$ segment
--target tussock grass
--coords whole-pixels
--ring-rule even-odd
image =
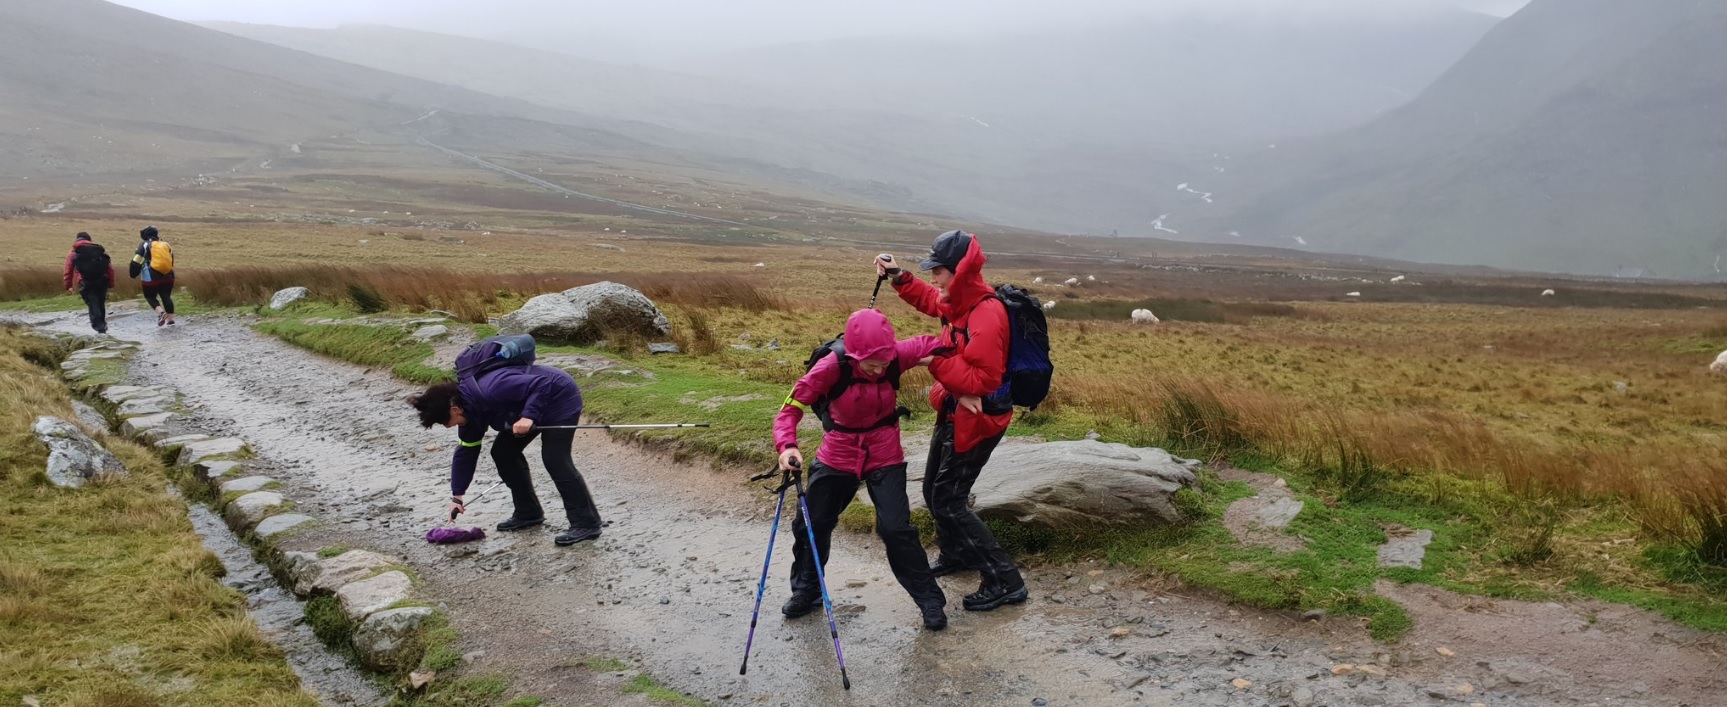
[[[247,617],[244,597],[216,582],[222,566],[203,546],[187,518],[184,504],[167,493],[163,464],[151,453],[136,445],[111,439],[106,443],[129,466],[131,476],[70,490],[50,486],[42,473],[47,453],[28,433],[36,416],[46,414],[73,419],[67,394],[50,372],[26,360],[19,351],[41,350],[37,341],[14,329],[0,328],[0,548],[0,631],[0,698],[15,701],[24,694],[38,695],[44,704],[88,705],[237,704],[315,706],[315,700],[299,690],[298,679]],[[182,693],[164,694],[161,676],[185,677]]]

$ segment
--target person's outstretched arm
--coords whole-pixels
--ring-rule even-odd
[[[901,299],[926,316],[940,317],[940,290],[934,286],[913,276],[910,272],[902,272],[890,282]]]

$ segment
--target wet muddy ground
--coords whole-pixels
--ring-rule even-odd
[[[1380,591],[1408,605],[1418,627],[1395,647],[1373,643],[1356,621],[1249,610],[1102,565],[1042,566],[1030,569],[1031,602],[987,614],[960,612],[958,598],[975,589],[975,576],[945,578],[953,625],[943,633],[922,631],[915,608],[894,582],[874,538],[840,533],[829,568],[853,690],[842,691],[830,637],[820,613],[790,622],[779,617],[790,553],[790,523],[783,524],[749,676],[737,675],[772,512],[772,496],[742,481],[746,471],[717,472],[611,441],[600,433],[578,440],[576,458],[608,524],[601,540],[567,549],[552,546],[557,524],[453,548],[427,545],[422,534],[443,519],[452,431],[420,429],[403,400],[412,390],[387,375],[318,357],[252,332],[242,317],[183,318],[179,327],[156,329],[153,317],[126,314],[113,320],[113,334],[146,344],[133,365],[134,382],[167,383],[182,391],[201,430],[243,437],[259,455],[253,468],[281,480],[321,526],[292,539],[296,550],[342,543],[405,557],[424,582],[418,594],[442,604],[461,635],[470,670],[505,673],[517,691],[559,704],[646,704],[643,696],[619,694],[625,676],[588,668],[591,657],[621,658],[676,690],[718,705],[1408,705],[1709,705],[1724,688],[1722,642],[1634,609],[1597,604],[1533,604],[1462,597],[1431,588],[1384,586]],[[488,528],[511,511],[502,487],[473,507],[463,521]],[[530,449],[545,508],[561,507]],[[497,479],[487,458],[472,492]],[[50,325],[77,332],[80,317],[64,315]]]

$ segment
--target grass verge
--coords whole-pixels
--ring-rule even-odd
[[[222,567],[193,530],[182,502],[168,495],[162,463],[142,447],[114,440],[107,442],[133,473],[128,477],[69,490],[51,486],[43,473],[47,451],[32,439],[30,427],[38,414],[73,419],[68,395],[52,374],[25,362],[18,351],[38,346],[16,329],[0,329],[0,548],[0,632],[0,703],[18,704],[26,694],[56,705],[230,704],[315,705],[275,647],[263,638],[246,614],[244,596],[219,584]]]

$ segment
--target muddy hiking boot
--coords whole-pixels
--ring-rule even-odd
[[[930,605],[920,607],[924,628],[931,631],[940,631],[946,628],[948,624],[948,619],[942,605]]]
[[[513,516],[510,518],[499,522],[496,526],[497,531],[508,532],[523,530],[544,524],[544,518],[524,519],[520,519]]]
[[[558,546],[566,546],[599,538],[602,534],[600,529],[594,528],[577,528],[573,527],[555,536],[554,543]]]
[[[991,611],[1004,605],[1024,603],[1028,597],[1028,589],[1022,584],[1016,587],[1010,587],[987,584],[981,587],[979,591],[964,598],[963,604],[966,611]]]
[[[788,618],[799,618],[812,612],[821,602],[820,595],[811,595],[795,594],[781,607],[782,614]]]
[[[964,571],[970,569],[961,562],[941,554],[929,567],[933,576],[938,578]]]

